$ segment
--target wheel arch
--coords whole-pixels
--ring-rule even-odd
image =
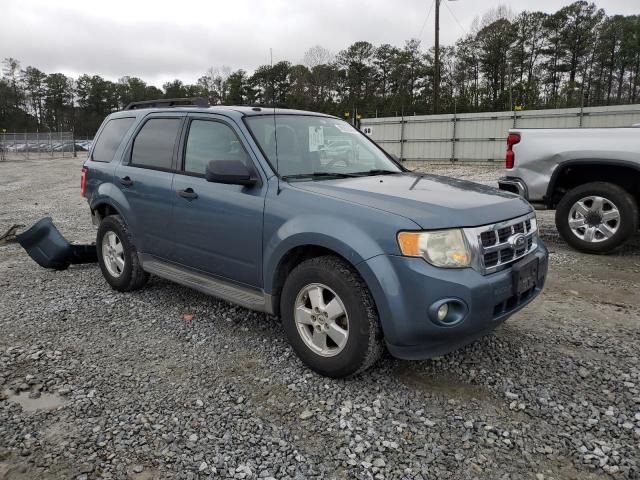
[[[99,187],[95,194],[90,200],[89,205],[93,216],[98,219],[98,223],[107,216],[116,214],[121,216],[130,229],[135,230],[136,219],[128,201],[126,197],[120,189],[111,183],[102,183]]]
[[[99,221],[103,220],[106,217],[112,215],[120,215],[119,210],[107,201],[101,201],[91,208],[93,214],[97,219]]]
[[[353,268],[360,276],[365,284],[367,283],[358,266],[364,259],[354,254],[353,250],[348,246],[335,241],[330,244],[321,241],[310,241],[289,245],[278,257],[277,261],[271,262],[274,266],[273,270],[268,270],[271,274],[265,276],[265,291],[271,295],[274,315],[279,315],[280,311],[280,295],[285,282],[288,275],[296,266],[305,261],[312,258],[331,255],[340,259]]]
[[[544,199],[547,208],[556,208],[559,202],[567,191],[580,185],[597,181],[613,183],[628,191],[640,205],[640,188],[636,187],[640,184],[640,163],[622,160],[577,159],[563,162],[556,167],[551,176]]]

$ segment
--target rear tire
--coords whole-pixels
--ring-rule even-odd
[[[619,247],[632,235],[637,231],[639,218],[638,207],[634,198],[624,189],[614,184],[606,182],[592,182],[574,188],[565,194],[558,204],[555,216],[556,226],[562,238],[573,247],[582,252],[596,254],[607,253]]]
[[[105,279],[113,289],[123,292],[138,290],[146,284],[150,275],[142,269],[136,248],[132,241],[131,235],[125,223],[119,215],[112,215],[104,218],[98,228],[96,245],[99,266]]]
[[[351,266],[336,256],[323,256],[307,260],[296,266],[286,279],[282,292],[280,305],[282,322],[290,344],[304,363],[319,374],[334,378],[342,378],[358,374],[372,366],[380,357],[384,349],[378,316],[373,299],[365,283]]]

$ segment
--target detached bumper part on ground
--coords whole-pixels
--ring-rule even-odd
[[[32,259],[42,267],[57,270],[65,270],[72,264],[97,263],[96,244],[71,244],[62,236],[53,223],[51,217],[45,217],[37,222],[30,228],[24,232],[16,235],[16,240],[26,251]]]

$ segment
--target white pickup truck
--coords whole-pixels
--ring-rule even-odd
[[[563,239],[578,250],[589,253],[606,253],[620,246],[637,231],[640,220],[638,206],[640,202],[640,129],[635,126],[626,128],[536,129],[511,129],[508,134],[505,174],[499,181],[500,189],[520,194],[537,208],[556,209],[556,226]]]

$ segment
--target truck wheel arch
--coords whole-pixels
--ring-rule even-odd
[[[551,176],[544,199],[544,202],[548,208],[555,208],[565,192],[563,192],[563,188],[569,189],[593,181],[605,181],[619,185],[626,190],[638,200],[640,200],[640,190],[634,190],[632,186],[636,178],[636,186],[640,181],[640,164],[633,162],[622,160],[584,159],[577,159],[563,162],[557,165]],[[571,179],[565,178],[571,170],[579,170],[578,179]]]

